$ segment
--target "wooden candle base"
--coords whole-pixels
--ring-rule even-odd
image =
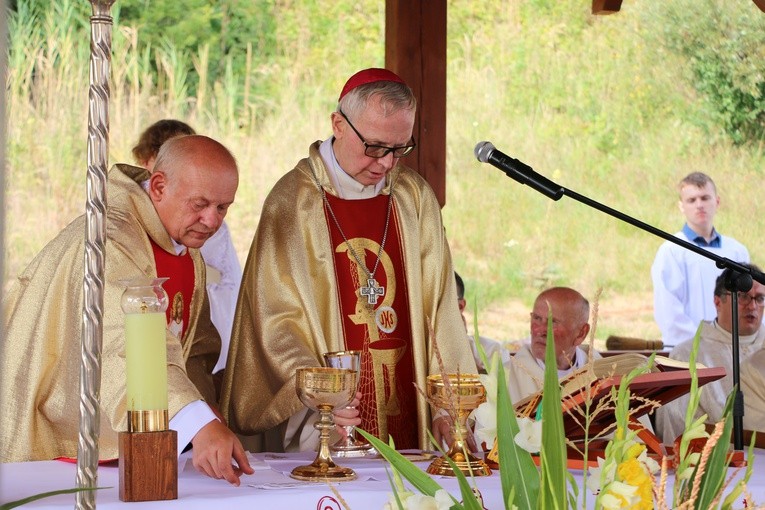
[[[143,432],[137,433],[123,432],[119,433],[119,496],[121,501],[128,502],[169,500],[178,498],[178,480],[177,435],[176,431],[167,430],[156,432]]]

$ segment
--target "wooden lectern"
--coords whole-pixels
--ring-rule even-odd
[[[562,397],[563,424],[565,437],[575,443],[583,443],[586,437],[590,439],[602,434],[613,431],[616,419],[613,405],[605,405],[610,396],[612,389],[618,389],[622,376],[614,375],[597,379],[575,391],[570,391]],[[643,404],[649,399],[663,405],[689,392],[691,385],[691,377],[689,369],[678,369],[656,365],[662,371],[640,375],[634,378],[629,386],[631,398],[630,408],[636,411],[630,415],[630,428],[636,431],[638,436],[646,445],[649,455],[659,462],[666,456],[672,456],[672,448],[662,444],[653,432],[645,428],[638,419],[650,411],[650,407]],[[516,404],[516,414],[530,416],[534,416],[541,401],[542,394],[538,393]],[[725,376],[725,369],[721,367],[696,369],[699,387]],[[598,457],[604,457],[607,439],[595,439],[588,446],[588,464],[596,466]],[[568,447],[569,468],[581,470],[584,466],[584,461],[580,452],[576,448]],[[600,403],[604,405],[597,414],[591,417],[589,433],[584,430],[584,420],[588,398],[590,411],[596,409]],[[498,460],[497,441],[487,457],[491,467],[497,467]],[[736,464],[744,459],[742,454],[738,459],[734,458],[731,463]]]

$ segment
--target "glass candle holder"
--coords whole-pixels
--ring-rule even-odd
[[[128,432],[154,432],[168,429],[167,361],[166,333],[167,323],[166,312],[169,302],[167,294],[161,285],[169,278],[140,277],[123,283],[126,287],[121,300],[121,307],[125,315],[125,346],[127,383],[126,398],[128,418]]]

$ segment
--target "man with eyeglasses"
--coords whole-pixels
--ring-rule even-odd
[[[431,417],[429,405],[416,393],[413,383],[425,389],[427,375],[439,372],[435,342],[447,372],[476,373],[476,367],[464,335],[450,253],[436,197],[424,179],[400,160],[414,151],[415,96],[401,78],[389,70],[372,68],[354,74],[342,89],[336,110],[331,114],[332,137],[311,144],[308,157],[280,179],[267,198],[245,268],[227,366],[222,401],[223,412],[234,430],[259,437],[248,440],[250,450],[305,450],[315,448],[319,433],[311,426],[316,418],[297,398],[294,385],[296,368],[322,365],[323,352],[353,350],[362,351],[359,391],[351,409],[335,410],[335,425],[357,425],[386,441],[392,435],[398,448],[429,448],[427,430],[431,428],[437,440],[450,433],[447,416]]]
[[[708,367],[725,367],[726,377],[705,385],[701,389],[700,402],[696,417],[707,414],[706,423],[713,424],[720,420],[727,397],[733,388],[732,377],[732,316],[730,292],[725,289],[724,282],[730,270],[726,269],[716,280],[714,291],[714,305],[717,311],[717,318],[712,321],[703,321],[700,326],[700,335],[697,362]],[[765,287],[755,280],[751,289],[747,293],[739,292],[738,297],[739,358],[742,364],[751,356],[765,346],[765,330],[762,326],[763,312],[765,308]],[[657,412],[657,424],[665,443],[670,444],[684,431],[686,409],[688,405],[688,396],[686,395],[661,407]],[[670,353],[671,358],[688,362],[694,340],[690,339],[677,345]],[[741,263],[746,267],[761,271],[758,267],[752,264]]]

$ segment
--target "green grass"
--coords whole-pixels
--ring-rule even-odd
[[[673,27],[657,15],[650,2],[628,1],[618,15],[591,17],[589,0],[503,2],[499,0],[449,3],[447,130],[447,202],[443,215],[456,267],[466,280],[470,297],[486,307],[517,299],[530,303],[539,288],[555,284],[572,285],[591,297],[602,286],[606,296],[644,296],[651,291],[649,269],[660,240],[566,197],[557,203],[505,177],[498,169],[476,162],[472,151],[477,141],[488,140],[559,184],[672,233],[682,225],[674,183],[692,170],[707,172],[716,180],[722,201],[716,227],[746,244],[756,263],[764,248],[761,192],[765,159],[762,146],[735,146],[724,137],[688,80],[684,58],[665,50],[658,34]],[[161,117],[178,117],[226,144],[236,154],[242,174],[239,193],[227,219],[241,260],[245,259],[264,199],[273,183],[307,153],[309,143],[330,135],[329,113],[345,78],[362,67],[383,65],[384,12],[379,1],[367,0],[361,7],[350,1],[294,3],[276,32],[272,62],[248,65],[244,73],[228,72],[219,81],[209,82],[209,50],[202,48],[193,56],[177,50],[172,42],[139,54],[140,28],[115,26],[110,115],[110,162],[131,162],[130,150],[142,128]],[[5,281],[14,277],[57,232],[84,209],[87,130],[88,36],[71,13],[72,0],[61,0],[56,14],[46,19],[12,18],[8,90],[7,213]],[[191,97],[186,86],[188,61],[193,62],[196,93]],[[619,326],[603,324],[605,332]]]

